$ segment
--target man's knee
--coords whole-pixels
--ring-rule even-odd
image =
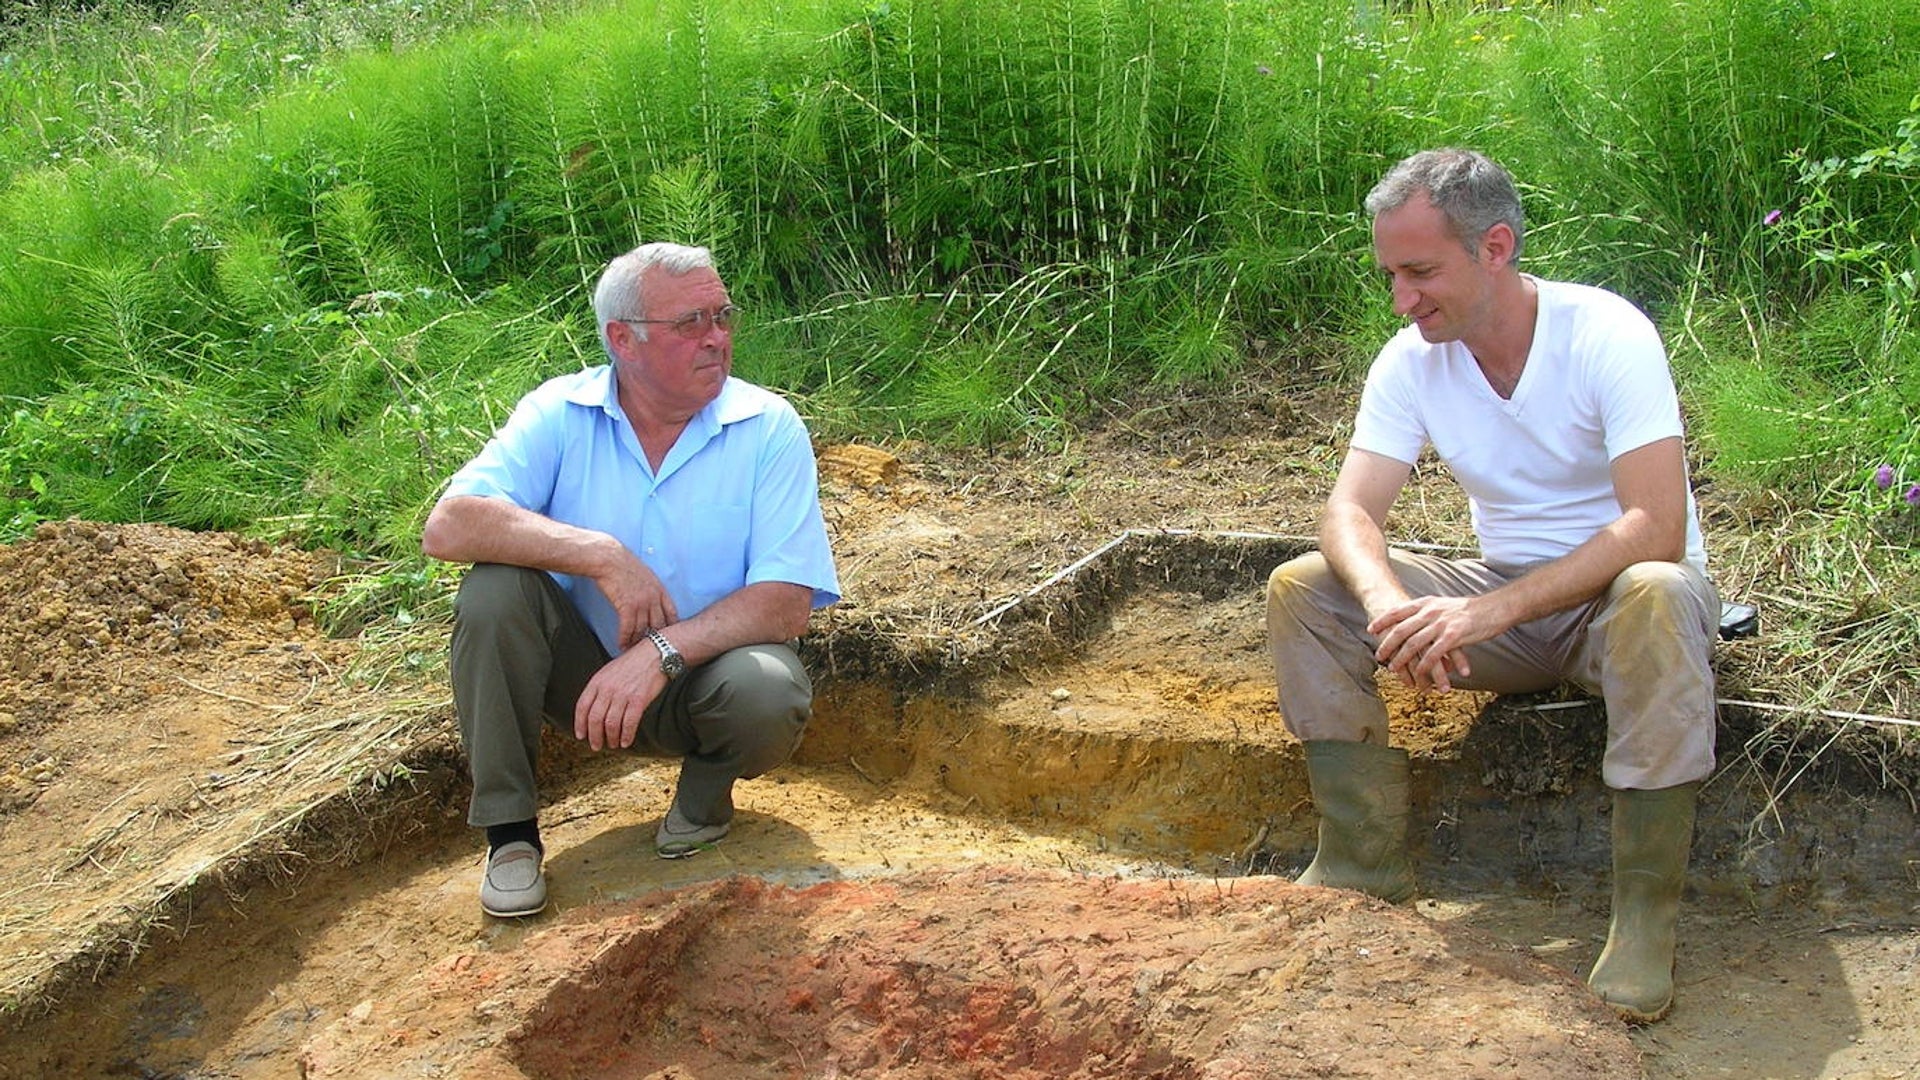
[[[491,624],[526,615],[533,609],[533,592],[542,586],[536,576],[545,572],[516,566],[480,562],[471,567],[463,577],[455,599],[456,621],[472,624]]]
[[[1640,595],[1667,596],[1685,594],[1690,588],[1691,572],[1683,564],[1666,561],[1646,561],[1630,565],[1615,578],[1610,590],[1615,596]]]
[[[725,752],[733,755],[743,777],[753,777],[786,761],[797,747],[811,712],[812,686],[797,656],[786,645],[754,646],[733,650],[712,661],[701,673],[703,684],[687,706],[703,752]]]
[[[754,646],[732,650],[710,663],[713,688],[702,697],[705,708],[750,722],[782,720],[802,724],[810,714],[812,691],[811,683],[797,657],[786,646]]]
[[[1683,564],[1660,560],[1632,564],[1617,576],[1608,590],[1607,605],[1616,612],[1616,618],[1626,617],[1656,630],[1669,630],[1683,638],[1712,637],[1712,620],[1717,614],[1717,604],[1711,589],[1698,572]]]
[[[1296,557],[1276,567],[1269,576],[1268,595],[1289,595],[1301,590],[1310,591],[1319,587],[1331,574],[1331,570],[1324,556],[1317,550]]]
[[[1315,551],[1297,557],[1277,567],[1270,575],[1266,590],[1269,628],[1277,629],[1286,624],[1299,624],[1302,613],[1314,606],[1314,597],[1325,589],[1332,576],[1331,569],[1322,555]]]

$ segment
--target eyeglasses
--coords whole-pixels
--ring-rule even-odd
[[[695,310],[673,319],[653,319],[627,318],[611,320],[629,324],[665,324],[682,337],[699,338],[706,335],[709,324],[720,330],[729,332],[733,330],[739,315],[739,307],[729,304],[713,312]]]

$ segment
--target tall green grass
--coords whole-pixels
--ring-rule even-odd
[[[1825,476],[1867,468],[1913,427],[1911,281],[1900,276],[1916,232],[1915,173],[1899,152],[1920,72],[1920,11],[1898,0],[1632,0],[1490,6],[1453,0],[1390,11],[1345,0],[1065,0],[803,4],[771,0],[426,0],[334,5],[181,0],[161,17],[130,3],[45,11],[0,38],[0,519],[75,515],[239,528],[385,553],[410,548],[437,486],[534,380],[597,361],[587,297],[603,260],[645,238],[712,244],[751,320],[739,336],[740,373],[787,389],[826,434],[891,433],[969,441],[1043,440],[1112,394],[1232,375],[1256,339],[1364,360],[1395,324],[1371,267],[1361,197],[1393,159],[1435,143],[1474,144],[1507,162],[1527,188],[1530,267],[1614,286],[1648,307],[1668,327],[1706,445],[1738,475],[1840,498]],[[1841,424],[1787,406],[1810,395],[1849,411]],[[1835,334],[1867,312],[1872,346]]]

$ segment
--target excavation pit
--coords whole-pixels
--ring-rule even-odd
[[[1415,755],[1413,848],[1426,898],[1412,910],[1289,883],[1313,851],[1314,823],[1302,754],[1274,709],[1258,588],[1267,570],[1303,548],[1281,537],[1126,534],[963,630],[937,663],[887,667],[884,649],[843,634],[813,658],[827,671],[799,768],[839,769],[859,787],[920,792],[942,813],[993,820],[1134,860],[1098,872],[997,863],[977,848],[947,851],[902,827],[892,863],[883,821],[866,857],[842,857],[825,883],[785,865],[578,908],[508,952],[458,955],[330,1028],[307,1047],[308,1076],[348,1075],[371,1059],[394,1073],[450,1068],[453,1075],[547,1079],[862,1076],[907,1080],[946,1078],[1595,1075],[1639,1076],[1638,1049],[1579,983],[1603,926],[1608,868],[1607,794],[1598,777],[1604,715],[1582,698],[1388,694],[1396,741]],[[1781,793],[1742,740],[1708,793],[1689,902],[1710,908],[1735,898],[1743,908],[1903,896],[1913,843],[1905,807],[1827,782]],[[1587,938],[1540,935],[1523,951],[1448,917],[1496,892],[1550,899],[1538,925],[1555,926],[1554,904],[1583,908]],[[461,1029],[473,1056],[417,1032]],[[1770,812],[1796,825],[1771,833],[1753,823]],[[808,839],[846,851],[821,829]]]
[[[828,679],[804,760],[848,763],[869,777],[933,789],[977,812],[1218,873],[1298,870],[1311,858],[1316,834],[1302,748],[1285,730],[1276,705],[1264,631],[1264,582],[1270,569],[1309,548],[1299,538],[1152,531],[1124,533],[968,629],[969,650],[944,669],[906,680]],[[1610,874],[1609,793],[1599,777],[1606,721],[1602,704],[1573,691],[1507,698],[1485,693],[1416,694],[1383,677],[1394,743],[1412,755],[1412,855],[1428,890],[1510,889],[1554,893],[1603,888]],[[1857,737],[1851,756],[1805,757],[1806,746],[1784,740],[1773,716],[1727,707],[1718,726],[1720,768],[1703,790],[1691,879],[1693,890],[1763,910],[1819,898],[1905,913],[1920,896],[1920,833],[1913,828],[1911,741]],[[1722,657],[1769,648],[1763,640],[1722,643]]]
[[[711,854],[667,864],[647,844],[673,784],[673,764],[589,753],[553,736],[546,764],[551,913],[513,924],[477,914],[475,839],[462,823],[466,787],[441,729],[303,692],[338,653],[299,614],[239,597],[293,592],[295,572],[211,538],[132,529],[50,536],[38,588],[147,573],[171,583],[182,624],[226,645],[93,663],[93,673],[139,672],[144,693],[112,709],[48,703],[72,741],[44,743],[58,774],[0,835],[21,878],[51,883],[13,897],[9,986],[40,989],[13,1001],[0,1075],[287,1076],[299,1057],[313,1075],[462,1075],[473,1077],[1216,1077],[1290,1075],[1856,1076],[1920,1060],[1906,988],[1914,949],[1914,834],[1900,746],[1878,763],[1787,748],[1739,709],[1721,718],[1721,770],[1706,790],[1682,930],[1679,1008],[1649,1036],[1597,1017],[1580,981],[1605,936],[1608,839],[1598,706],[1578,698],[1391,697],[1396,740],[1414,753],[1413,848],[1423,899],[1406,909],[1287,883],[1313,851],[1313,817],[1301,752],[1273,709],[1259,586],[1299,540],[1169,532],[1125,533],[1001,609],[910,641],[875,620],[832,615],[803,644],[818,687],[815,721],[795,762],[740,788],[736,831]],[[275,753],[289,730],[352,741],[357,774],[297,767],[325,760],[324,737]],[[54,913],[105,912],[94,923],[54,922],[21,904],[46,899]],[[26,827],[47,807],[75,807],[64,830]],[[220,831],[239,822],[255,837],[249,848]],[[50,611],[54,601],[29,591],[23,610]]]
[[[980,867],[792,889],[742,877],[662,894],[536,935],[511,953],[454,956],[388,1001],[358,1009],[311,1044],[302,1059],[308,1079],[416,1075],[563,1080],[856,1076],[911,1080],[1071,1080],[1100,1077],[1239,1080],[1289,1075],[1621,1077],[1635,1072],[1638,1055],[1624,1029],[1573,979],[1478,936],[1352,894],[1300,887],[1269,877],[1224,881],[1119,879],[1056,871]],[[1351,1011],[1368,1002],[1363,1023]]]

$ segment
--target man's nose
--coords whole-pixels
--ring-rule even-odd
[[[1396,279],[1392,286],[1392,297],[1394,314],[1403,317],[1410,315],[1418,305],[1419,295],[1418,290]]]

